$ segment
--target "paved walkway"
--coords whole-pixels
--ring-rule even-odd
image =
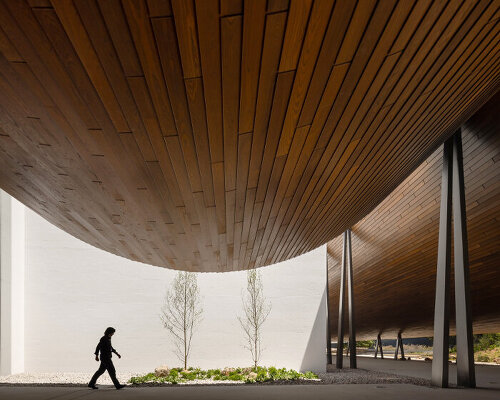
[[[299,400],[312,399],[316,400],[353,399],[409,400],[414,399],[437,400],[498,400],[499,392],[495,390],[479,389],[436,389],[419,386],[392,384],[390,385],[294,385],[253,386],[209,387],[162,387],[128,388],[118,391],[111,387],[92,391],[91,389],[62,387],[53,388],[45,387],[41,388],[29,387],[0,387],[0,398],[8,400],[113,400],[117,399],[172,400],[192,400],[196,399],[213,400]]]
[[[17,400],[93,400],[138,399],[151,400],[155,399],[184,400],[202,399],[207,400],[310,400],[353,399],[410,400],[414,399],[437,400],[500,400],[500,367],[478,365],[476,371],[478,389],[441,389],[405,384],[346,384],[324,385],[259,385],[183,387],[178,386],[168,387],[128,387],[119,391],[110,386],[95,390],[79,387],[16,387],[0,386],[0,399]],[[396,361],[389,359],[382,360],[358,357],[358,367],[378,371],[429,379],[431,371],[431,364],[417,361]],[[455,383],[456,371],[454,365],[450,365],[450,382]],[[348,366],[348,358],[344,364]]]
[[[406,376],[410,376],[418,378],[431,379],[431,375],[432,363],[421,361],[405,361],[399,360],[362,357],[357,357],[358,368],[360,368],[401,375]],[[476,383],[478,388],[493,389],[499,390],[498,397],[500,400],[500,366],[488,365],[479,365],[475,364],[476,374]],[[449,364],[449,381],[450,385],[456,385],[456,364]],[[344,356],[344,366],[349,366],[349,359]]]

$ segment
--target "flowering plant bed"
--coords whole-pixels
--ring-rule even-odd
[[[311,372],[302,373],[284,368],[279,369],[274,367],[262,367],[237,368],[231,368],[202,370],[198,368],[187,368],[189,369],[163,367],[157,368],[154,372],[141,376],[133,376],[128,382],[136,385],[145,384],[191,384],[230,383],[245,383],[282,382],[307,381],[320,381],[317,375]]]

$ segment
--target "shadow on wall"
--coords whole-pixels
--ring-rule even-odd
[[[326,370],[326,328],[327,318],[326,299],[327,293],[325,288],[318,307],[315,319],[300,367],[300,371],[325,372]],[[318,369],[318,365],[322,365],[321,370]],[[319,347],[318,343],[322,343],[323,345]]]

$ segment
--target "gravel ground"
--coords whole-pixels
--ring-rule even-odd
[[[345,368],[338,370],[332,365],[328,365],[327,369],[327,373],[323,373],[317,374],[324,384],[391,384],[395,383],[400,384],[413,384],[423,386],[430,386],[430,380],[398,375],[363,369],[355,369]]]
[[[0,384],[28,384],[32,385],[39,384],[49,385],[54,384],[61,385],[88,384],[92,376],[93,372],[91,373],[42,373],[24,374],[26,373],[4,376],[0,376]],[[145,375],[143,373],[117,373],[117,378],[122,384],[127,382],[133,376]],[[112,385],[112,382],[107,372],[98,379],[98,384],[107,385]]]
[[[425,379],[414,378],[361,369],[351,369],[347,368],[339,370],[330,365],[327,372],[318,374],[320,380],[303,380],[291,382],[278,382],[260,383],[263,384],[396,384],[412,384],[424,386],[429,386],[430,382]],[[18,374],[6,376],[0,376],[0,385],[15,386],[63,386],[86,385],[91,378],[91,374],[83,373],[37,373],[35,374]],[[234,385],[243,384],[243,382],[203,380],[196,380],[188,383],[178,385]],[[145,375],[143,373],[118,373],[117,378],[123,385],[133,376]],[[112,385],[109,375],[105,374],[99,378],[97,385]],[[162,385],[169,386],[169,384],[162,384],[152,383],[140,385],[143,386],[155,386]]]

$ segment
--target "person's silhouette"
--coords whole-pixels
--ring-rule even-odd
[[[95,353],[95,360],[99,362],[99,351],[100,353],[100,359],[101,363],[99,369],[95,373],[87,386],[93,389],[97,389],[99,388],[95,385],[98,378],[107,370],[116,389],[120,389],[126,386],[120,384],[116,377],[116,372],[115,368],[111,359],[113,352],[121,359],[121,355],[111,346],[111,337],[115,334],[115,329],[109,326],[105,331],[104,336],[100,340],[96,348]]]

